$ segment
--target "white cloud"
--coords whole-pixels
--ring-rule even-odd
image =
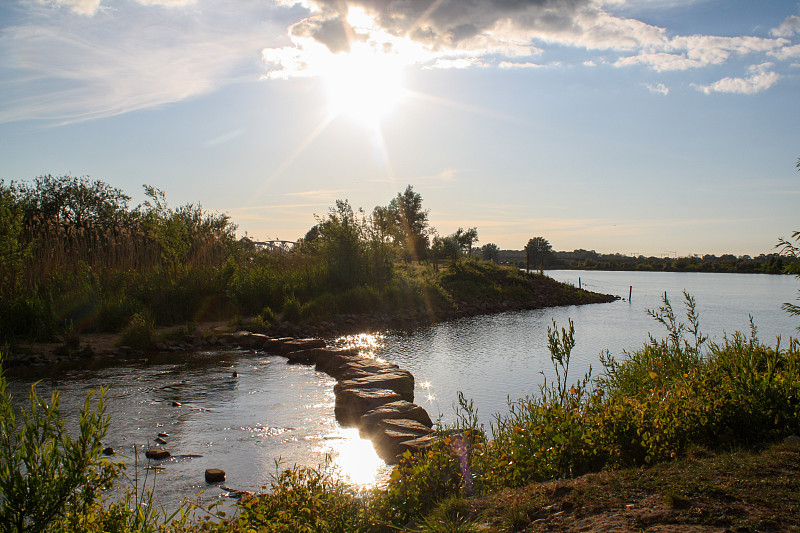
[[[645,65],[658,72],[671,71],[681,71],[693,68],[699,68],[705,65],[696,59],[690,59],[683,55],[672,54],[660,52],[661,53],[645,53],[634,56],[625,57],[621,58],[614,63],[615,66],[622,67],[636,65]]]
[[[538,68],[542,68],[545,66],[540,64],[531,62],[521,62],[501,61],[498,66],[502,69],[523,69]]]
[[[454,59],[443,58],[437,59],[434,64],[425,68],[436,69],[465,69],[473,67],[485,67],[489,65],[476,58],[460,58]]]
[[[775,72],[768,70],[774,66],[772,63],[763,63],[765,64],[751,66],[748,70],[752,73],[748,78],[739,78],[727,77],[708,85],[702,85],[692,84],[695,88],[707,94],[715,92],[737,94],[755,94],[767,90],[780,80],[782,76]]]
[[[37,0],[38,3],[44,5],[50,5],[58,7],[64,7],[77,14],[88,16],[94,16],[100,8],[101,0]]]
[[[74,13],[81,15],[92,17],[101,9],[102,0],[36,0],[39,4],[60,7],[65,7]],[[146,6],[161,6],[168,7],[183,6],[196,3],[197,0],[133,0],[138,4]]]
[[[777,37],[790,37],[796,34],[800,34],[800,16],[793,15],[786,18],[779,27],[771,30],[770,34]]]
[[[664,95],[665,96],[669,94],[669,88],[661,83],[655,84],[655,85],[647,83],[645,86],[651,93]]]
[[[142,10],[153,8],[127,3],[108,10],[101,9],[92,17],[75,17],[68,13],[47,13],[38,17],[28,17],[25,23],[7,26],[0,31],[0,68],[3,72],[3,82],[0,86],[0,122],[30,119],[64,123],[109,116],[177,101],[215,90],[244,76],[257,79],[259,73],[257,61],[265,27],[261,22],[268,14],[257,2],[244,2],[237,11],[205,5],[202,11],[192,7],[162,10],[157,17],[142,17]]]
[[[769,55],[779,60],[787,60],[795,58],[800,58],[800,44],[788,46],[777,49],[769,52]]]

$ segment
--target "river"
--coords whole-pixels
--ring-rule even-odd
[[[204,484],[203,475],[205,468],[223,468],[228,475],[224,486],[239,490],[259,490],[269,483],[279,464],[316,466],[327,461],[352,482],[366,488],[384,481],[389,471],[366,441],[359,439],[356,430],[339,428],[333,417],[333,379],[308,367],[286,365],[281,357],[242,351],[228,351],[164,356],[122,363],[111,360],[48,368],[10,369],[6,375],[17,403],[24,399],[31,384],[37,381],[41,395],[59,389],[64,415],[73,422],[87,392],[107,385],[106,404],[113,423],[105,443],[129,457],[129,473],[155,484],[156,501],[170,509],[181,499],[202,492],[205,502],[226,496],[225,488]],[[453,404],[459,390],[475,403],[480,420],[488,426],[496,413],[507,412],[507,402],[535,392],[552,369],[547,352],[547,329],[555,322],[559,328],[574,320],[577,341],[569,374],[574,381],[592,368],[596,376],[599,370],[598,355],[605,348],[617,357],[644,344],[650,332],[659,339],[665,332],[645,311],[661,305],[665,291],[679,316],[684,317],[683,290],[692,294],[697,303],[702,331],[717,342],[737,330],[749,332],[749,315],[753,315],[761,341],[772,344],[780,334],[785,346],[800,321],[781,310],[781,303],[795,300],[800,284],[795,277],[745,274],[548,271],[550,276],[591,290],[619,295],[621,299],[612,303],[514,312],[460,319],[407,332],[390,331],[338,339],[337,344],[353,344],[411,371],[417,379],[416,402],[447,423],[454,420]],[[147,469],[142,450],[152,445],[158,433],[168,433],[166,448],[176,457],[160,463],[160,470]],[[139,451],[138,469],[132,462]]]

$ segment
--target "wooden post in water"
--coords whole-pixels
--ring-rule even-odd
[[[578,280],[579,282],[579,289],[581,289],[581,280],[580,276]]]
[[[629,302],[631,301],[632,291],[632,286],[629,286],[629,296],[628,300]]]

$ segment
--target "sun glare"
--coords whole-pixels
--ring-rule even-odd
[[[348,53],[337,55],[330,69],[325,77],[330,108],[332,113],[338,116],[342,115],[366,124],[374,124],[393,110],[406,97],[406,91],[403,86],[402,67],[392,56],[378,53],[368,47],[355,47]]]

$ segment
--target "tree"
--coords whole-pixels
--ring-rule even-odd
[[[88,176],[78,177],[68,175],[55,177],[51,175],[36,177],[33,185],[22,185],[19,189],[29,215],[37,214],[48,220],[64,224],[87,225],[106,227],[123,224],[128,216],[128,204],[130,197],[117,188],[99,180],[91,180]]]
[[[498,262],[499,258],[499,254],[500,248],[494,243],[487,243],[481,247],[482,256],[484,260],[489,261]]]
[[[363,282],[365,272],[363,267],[365,263],[364,232],[364,219],[363,214],[359,209],[358,216],[347,200],[336,200],[336,208],[330,208],[326,218],[317,217],[317,226],[319,234],[315,241],[324,258],[327,263],[329,279],[334,288],[349,288]]]
[[[538,268],[542,269],[553,255],[553,250],[551,244],[543,237],[538,236],[530,239],[525,247],[526,255],[526,269],[530,270],[531,263]]]
[[[422,198],[420,194],[414,192],[412,186],[408,185],[404,193],[399,193],[390,203],[387,209],[394,214],[398,236],[402,243],[408,257],[414,260],[420,261],[425,258],[425,254],[428,247],[428,238],[429,234],[428,217],[429,211],[422,208]]]
[[[478,240],[478,235],[476,226],[465,230],[463,228],[459,227],[457,231],[451,236],[456,242],[461,252],[467,256],[471,255],[472,247],[473,243]]]

